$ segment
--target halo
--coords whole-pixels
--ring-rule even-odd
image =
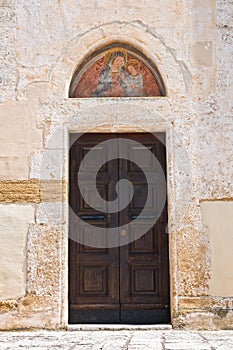
[[[125,67],[128,71],[128,66],[132,65],[132,66],[136,69],[137,73],[140,67],[140,65],[138,61],[134,59],[130,59],[129,62],[128,60]]]
[[[119,53],[123,54],[124,60],[126,63],[127,59],[127,55],[126,50],[122,48],[117,47],[115,48],[109,49],[106,53],[104,57],[104,60],[106,64],[108,64],[111,56],[112,54],[116,54],[117,57],[117,53]]]

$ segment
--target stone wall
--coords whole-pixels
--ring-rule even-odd
[[[1,67],[0,72],[0,218],[1,251],[0,278],[0,329],[32,327],[58,328],[67,326],[67,259],[68,213],[67,187],[68,177],[68,136],[70,132],[94,131],[98,132],[167,131],[167,154],[169,221],[171,296],[172,323],[174,327],[210,329],[233,328],[233,278],[231,266],[233,222],[230,214],[233,208],[232,107],[232,28],[233,0],[176,0],[142,1],[120,0],[116,4],[109,0],[79,1],[71,0],[38,2],[18,0],[0,0]],[[160,71],[167,89],[167,97],[120,99],[115,98],[89,99],[68,99],[69,84],[76,68],[86,56],[102,46],[117,40],[132,44],[152,59]]]

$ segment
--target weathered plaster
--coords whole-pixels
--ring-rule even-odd
[[[35,214],[35,208],[31,205],[18,205],[10,204],[12,205],[0,204],[0,229],[1,237],[0,254],[1,258],[0,271],[0,300],[3,301],[9,299],[17,299],[24,296],[26,293],[26,257],[27,237],[29,225],[34,222]]]
[[[0,142],[1,148],[0,159],[1,169],[0,180],[23,180],[29,178],[29,159],[31,152],[42,148],[43,144],[42,136],[43,130],[37,127],[37,113],[39,112],[40,104],[44,104],[45,96],[43,96],[49,92],[46,89],[47,85],[42,83],[34,83],[34,85],[27,88],[24,92],[24,99],[19,102],[9,100],[3,104],[0,104],[0,113],[2,121],[0,125]]]
[[[211,257],[210,271],[211,277],[209,287],[209,295],[215,296],[232,297],[233,293],[233,282],[232,259],[233,233],[233,201],[205,201],[201,203],[201,208],[203,224],[208,226]]]

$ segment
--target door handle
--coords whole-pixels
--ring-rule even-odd
[[[139,217],[140,220],[154,220],[155,218],[155,216],[153,215],[148,215],[140,216],[140,214],[138,215],[131,215],[131,219],[133,219],[133,220]]]
[[[101,220],[105,220],[106,216],[105,218],[105,215],[80,215],[80,217],[79,215],[80,219],[85,220],[97,220],[95,221]]]

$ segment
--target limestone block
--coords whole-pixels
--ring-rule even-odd
[[[223,299],[218,297],[200,296],[198,297],[191,297],[193,298],[187,297],[179,297],[179,307],[181,311],[184,310],[199,310],[199,311],[204,309],[213,310],[218,310],[223,309],[230,308],[229,303],[229,299]]]
[[[43,157],[43,151],[36,151],[32,153],[30,159],[30,173],[29,175],[30,179],[40,179],[41,170],[41,166]]]
[[[204,40],[212,36],[215,28],[215,1],[211,0],[193,0],[192,3],[192,16],[193,31],[193,35],[200,40]]]
[[[47,150],[47,149],[43,151],[38,151],[33,154],[31,158],[31,164],[30,177],[31,179],[50,180],[61,180],[63,176],[63,165],[64,161],[63,156],[63,151],[61,150]]]
[[[3,6],[0,6],[0,26],[3,27],[6,25],[11,28],[15,26],[16,22],[16,15],[14,11],[8,6],[4,6],[4,3]]]
[[[208,67],[212,65],[213,63],[213,45],[212,41],[198,41],[200,42],[196,42],[192,47],[192,57],[194,61],[195,65],[200,66],[206,66]]]
[[[39,3],[34,0],[28,6],[24,6],[22,1],[18,6],[18,25],[20,29],[17,33],[16,53],[20,64],[24,66],[48,66],[56,61],[64,45],[76,35],[79,35],[94,27],[99,28],[101,23],[109,23],[139,21],[158,28],[166,28],[168,32],[168,37],[172,35],[175,27],[185,33],[183,14],[187,12],[187,2],[179,0],[180,1],[169,0],[159,3],[152,0],[147,0],[146,5],[142,2],[136,2],[132,0],[120,0],[116,6],[112,6],[112,2],[108,0],[98,1],[81,1],[69,0],[50,3],[48,7],[44,2]],[[43,34],[39,31],[43,25]]]
[[[0,0],[0,7],[5,8],[10,8],[8,9],[13,8],[14,10],[15,6],[15,0]]]
[[[178,263],[179,285],[179,294],[183,296],[191,296],[208,295],[208,267],[206,263],[206,259],[207,249],[206,243],[202,233],[196,230],[191,226],[187,223],[183,230],[177,233],[177,249]]]
[[[221,27],[222,26],[228,27],[232,27],[233,10],[232,3],[230,0],[229,1],[223,0],[218,0],[217,2],[216,0],[217,14],[218,14],[217,19],[217,25]]]
[[[43,202],[51,202],[49,203],[68,201],[67,187],[68,185],[66,181],[52,180],[48,181],[40,181],[40,201]]]
[[[49,224],[51,225],[64,224],[63,211],[63,204],[60,202],[54,202],[50,203],[40,203],[38,206],[36,213],[36,223],[39,224]]]
[[[51,202],[60,202],[68,200],[67,195],[67,183],[64,181],[55,180],[47,181],[40,181],[37,179],[30,180],[20,180],[22,181],[12,180],[0,181],[0,202],[7,203],[28,203]]]
[[[35,211],[33,205],[13,205],[15,204],[6,205],[0,204],[0,234],[1,238],[0,251],[0,300],[9,299],[16,299],[24,296],[26,292],[26,247],[27,235],[29,227],[29,224],[34,222]]]
[[[36,224],[31,227],[29,232],[28,247],[28,260],[27,264],[28,270],[28,276],[27,291],[32,294],[41,295],[47,295],[51,296],[53,300],[57,300],[60,293],[61,265],[61,246],[60,248],[61,241],[65,234],[63,225],[58,225]]]
[[[17,178],[18,180],[22,180],[28,178],[29,170],[29,157],[5,156],[4,157],[0,157],[0,167],[1,171],[0,175],[2,180],[15,180],[17,173]]]
[[[30,104],[28,101],[24,103],[8,102],[1,105],[0,110],[1,119],[5,122],[0,124],[0,141],[1,157],[8,157],[9,164],[4,165],[4,172],[0,175],[2,179],[11,179],[28,178],[29,174],[29,165],[28,161],[30,153],[37,149],[42,147],[42,130],[36,128],[36,116],[37,110],[34,104]],[[13,161],[17,158],[17,161]]]
[[[50,125],[49,129],[46,125],[44,132],[45,136],[44,141],[46,150],[47,149],[62,149],[64,146],[64,131],[62,127],[58,127],[57,125]]]
[[[40,184],[38,180],[33,180],[11,181],[7,180],[9,181],[0,181],[0,202],[9,203],[26,203],[24,202],[36,203],[40,202]]]
[[[17,69],[13,63],[9,62],[9,58],[4,64],[1,64],[0,75],[0,103],[4,102],[7,98],[14,98],[15,96],[15,90],[18,76],[17,75]]]
[[[233,201],[203,201],[201,205],[202,220],[204,225],[208,226],[209,231],[209,235],[211,259],[211,275],[209,287],[209,294],[214,296],[231,297],[233,296],[233,277],[232,262],[233,254],[232,250],[233,244]]]

